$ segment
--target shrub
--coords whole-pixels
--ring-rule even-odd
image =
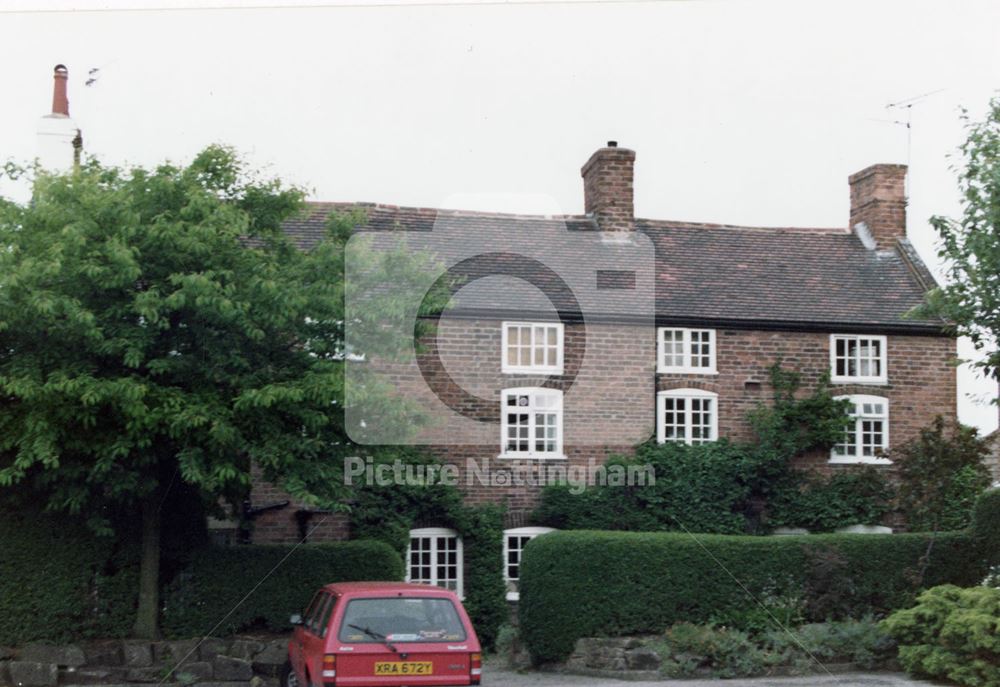
[[[402,558],[385,543],[373,541],[353,541],[295,547],[291,545],[264,545],[229,547],[208,547],[196,552],[189,567],[174,580],[165,593],[162,629],[167,636],[180,637],[231,634],[253,628],[281,631],[289,629],[289,616],[305,608],[314,592],[320,587],[333,582],[375,580],[401,580],[403,576]]]
[[[782,369],[779,361],[769,369],[774,396],[770,404],[761,404],[750,413],[749,420],[758,438],[755,443],[731,443],[726,440],[693,446],[672,442],[639,445],[634,456],[612,458],[609,464],[653,466],[656,478],[654,484],[591,488],[574,495],[570,486],[558,485],[545,488],[532,520],[557,529],[589,529],[658,532],[675,531],[739,535],[764,529],[760,514],[765,503],[771,506],[768,526],[804,526],[816,531],[829,531],[845,525],[878,523],[889,508],[892,492],[883,476],[871,470],[840,474],[828,481],[808,481],[790,465],[793,458],[802,452],[828,448],[841,438],[847,420],[846,401],[834,399],[825,377],[809,395],[799,394],[799,374]]]
[[[884,627],[899,643],[899,660],[907,671],[918,676],[949,680],[961,685],[976,687],[1000,684],[1000,590],[987,587],[977,587],[962,589],[952,585],[944,585],[927,590],[920,595],[914,607],[894,613],[884,621]]]
[[[766,672],[767,665],[765,653],[751,640],[749,635],[739,630],[728,628],[685,623],[674,624],[664,635],[664,645],[659,649],[663,661],[661,671],[671,677],[690,677],[702,673],[721,678],[748,677]]]
[[[989,473],[982,461],[989,452],[987,444],[973,428],[947,422],[938,415],[929,426],[921,430],[919,436],[893,450],[893,458],[898,454],[901,510],[912,531],[934,531],[963,528],[970,523],[975,500],[989,485]]]
[[[124,637],[131,630],[136,605],[137,577],[129,549],[119,549],[113,536],[98,537],[85,526],[64,516],[44,515],[29,511],[0,512],[0,644],[18,644],[38,640],[63,641],[97,637]]]
[[[716,612],[710,616],[710,622],[717,625],[734,627],[752,634],[762,633],[774,628],[776,624],[786,627],[799,625],[804,621],[807,608],[803,591],[798,589],[794,580],[784,584],[775,586],[785,590],[781,593],[773,589],[763,589],[756,595],[758,603]]]
[[[535,662],[563,660],[579,638],[657,633],[680,621],[703,623],[721,615],[739,613],[754,605],[753,599],[768,593],[781,597],[806,591],[810,564],[808,549],[818,546],[834,549],[848,562],[844,574],[850,576],[853,585],[844,599],[844,612],[856,616],[899,608],[911,602],[915,591],[908,573],[926,551],[928,535],[812,535],[805,537],[769,537],[702,535],[698,537],[668,533],[578,532],[556,532],[536,540],[526,548],[520,571],[520,629]],[[939,533],[926,575],[933,583],[952,582],[971,584],[981,580],[986,570],[971,538],[963,533]]]
[[[879,666],[894,655],[895,643],[871,616],[858,620],[812,624],[770,630],[757,636],[736,629],[717,625],[675,624],[665,633],[664,640],[657,648],[663,660],[663,672],[672,677],[688,677],[705,674],[720,678],[737,678],[772,673],[777,666],[795,673],[818,672],[826,662],[850,662],[862,668],[869,669]]]
[[[871,669],[882,663],[894,655],[895,645],[894,641],[880,626],[873,616],[869,615],[859,620],[836,621],[803,625],[794,631],[796,639],[803,651],[804,657],[810,660],[814,657],[828,661],[841,662],[850,662],[862,668]]]
[[[460,529],[465,543],[464,553],[466,570],[464,605],[472,620],[481,644],[489,650],[494,646],[501,626],[510,619],[510,611],[506,601],[506,588],[503,577],[503,516],[501,508],[490,504],[476,507],[467,507]]]
[[[989,565],[1000,565],[1000,488],[994,488],[983,493],[976,502],[971,529],[973,534],[981,544]]]
[[[655,483],[638,486],[592,487],[579,494],[572,494],[569,486],[557,485],[547,487],[542,494],[540,504],[532,519],[540,524],[559,529],[591,529],[645,531],[683,531],[738,534],[746,532],[747,524],[743,512],[750,494],[750,483],[756,470],[756,455],[746,447],[720,441],[696,446],[673,443],[648,443],[638,447],[634,457],[615,457],[608,463],[623,465],[652,465],[656,476]]]
[[[813,532],[829,532],[842,527],[859,524],[878,524],[889,511],[894,497],[894,490],[882,472],[870,467],[859,471],[841,472],[827,479],[795,475],[793,479],[785,480],[782,489],[773,495],[768,504],[768,526],[773,527],[801,527]]]

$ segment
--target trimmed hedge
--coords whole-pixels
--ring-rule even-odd
[[[166,590],[161,625],[166,636],[185,637],[232,634],[252,628],[265,628],[271,631],[289,630],[289,616],[303,610],[317,589],[332,582],[378,580],[401,580],[403,576],[403,560],[390,546],[382,542],[360,540],[347,542],[296,547],[289,545],[262,545],[231,547],[209,547],[196,552],[189,567]]]
[[[529,542],[520,567],[520,631],[535,662],[565,660],[579,638],[659,633],[677,622],[705,623],[720,615],[737,615],[756,605],[743,588],[759,599],[815,593],[815,552],[825,550],[844,559],[851,583],[842,587],[846,612],[858,617],[867,612],[881,613],[908,605],[915,598],[914,573],[927,548],[929,534],[871,535],[832,534],[789,537],[698,535],[697,540],[684,534],[578,531],[549,533]],[[938,533],[924,582],[929,586],[944,583],[975,585],[985,572],[982,554],[974,538],[964,533]]]
[[[980,542],[989,566],[1000,565],[1000,488],[993,488],[980,495],[974,507],[971,532]]]
[[[78,520],[24,511],[0,514],[0,644],[19,644],[36,640],[64,641],[98,637],[124,638],[131,629],[138,590],[137,575],[126,551],[119,550],[113,537],[98,537]]]

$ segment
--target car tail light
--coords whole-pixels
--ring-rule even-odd
[[[470,656],[470,683],[474,685],[480,684],[482,672],[482,658],[481,653],[472,653]]]
[[[322,673],[322,680],[325,685],[331,685],[335,684],[336,672],[336,655],[330,654],[325,654],[323,658]]]

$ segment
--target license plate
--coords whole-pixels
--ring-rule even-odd
[[[432,675],[433,671],[431,662],[376,662],[374,675]]]

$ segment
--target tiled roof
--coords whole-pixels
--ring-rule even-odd
[[[901,240],[894,251],[878,252],[865,248],[857,237],[845,229],[760,228],[637,219],[637,230],[650,240],[654,257],[649,275],[655,287],[655,315],[658,323],[697,324],[797,329],[841,327],[845,330],[939,332],[941,321],[905,318],[905,313],[922,302],[926,289],[935,285],[932,277],[907,240]],[[630,277],[624,272],[645,252],[607,244],[588,217],[539,217],[359,204],[309,203],[306,215],[286,222],[285,229],[304,249],[322,239],[328,213],[357,206],[368,214],[364,230],[400,230],[466,237],[469,241],[441,241],[432,249],[448,264],[465,256],[471,250],[501,254],[545,255],[542,261],[569,283],[589,285],[576,294],[586,315],[624,319],[645,313],[647,307],[626,286]],[[526,284],[490,289],[463,289],[458,309],[472,313],[552,311],[551,299]]]

